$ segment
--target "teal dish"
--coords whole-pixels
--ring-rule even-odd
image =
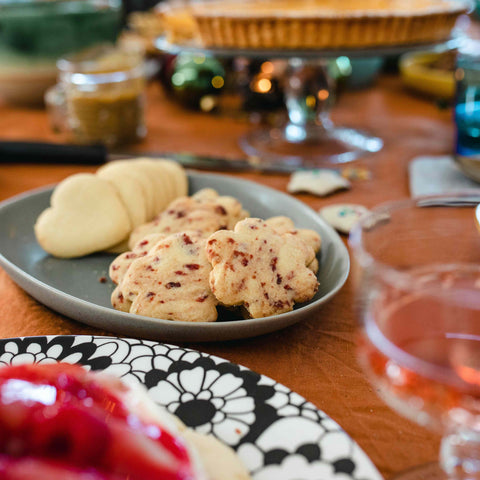
[[[13,56],[26,59],[50,59],[54,60],[61,56],[101,42],[114,42],[120,30],[121,22],[121,0],[66,0],[62,1],[42,0],[0,0],[0,56]]]
[[[57,74],[56,65],[57,58],[70,54],[100,43],[114,43],[120,33],[122,16],[121,0],[0,0],[0,97],[12,103],[21,104],[40,103],[47,88],[55,83]]]

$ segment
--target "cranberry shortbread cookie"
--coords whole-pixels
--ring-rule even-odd
[[[233,231],[219,231],[211,235],[207,240],[206,254],[213,268],[210,274],[210,286],[213,293],[220,303],[227,306],[244,306],[252,318],[259,318],[291,311],[295,303],[307,301],[313,297],[318,287],[318,282],[314,272],[307,267],[315,257],[314,249],[296,236],[289,233],[279,234],[263,220],[256,218],[249,218],[237,223]]]
[[[153,233],[162,233],[169,234],[181,232],[187,230],[194,230],[202,232],[205,237],[218,230],[233,228],[238,221],[248,216],[248,212],[243,209],[241,203],[233,197],[227,196],[220,196],[214,189],[204,189],[189,197],[180,197],[174,201],[152,221],[136,228],[130,236],[129,244],[131,248],[146,235]]]
[[[115,259],[110,265],[109,270],[109,275],[111,279],[115,284],[119,284],[133,261],[137,258],[145,256],[155,244],[164,239],[166,234],[149,234],[141,240],[133,247],[132,251],[128,251],[123,253],[117,257]]]
[[[170,235],[156,243],[147,254],[134,259],[125,274],[121,282],[112,295],[112,304],[114,308],[136,314],[158,318],[191,322],[209,322],[217,320],[216,300],[211,291],[209,284],[209,277],[211,266],[207,259],[205,252],[205,240],[200,232],[186,231]]]
[[[295,226],[293,221],[289,217],[283,216],[275,216],[264,221],[279,234],[289,233],[293,235],[298,235],[306,244],[311,246],[316,254],[321,250],[321,237],[316,231],[309,229],[297,229]],[[308,266],[314,273],[317,273],[319,268],[319,264],[316,256]]]

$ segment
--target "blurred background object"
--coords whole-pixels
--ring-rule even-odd
[[[480,181],[480,40],[469,40],[459,50],[455,74],[456,86],[455,117],[456,133],[455,160],[465,174],[477,181]]]
[[[187,2],[183,0],[171,0],[158,3],[152,8],[131,11],[126,18],[126,25],[129,31],[124,33],[124,35],[133,35],[143,40],[147,53],[153,54],[156,50],[155,43],[156,39],[161,36],[165,37],[167,41],[173,44],[183,45],[193,43],[198,40],[198,36],[196,23],[190,11],[190,8]]]
[[[453,100],[455,93],[455,82],[454,75],[457,50],[452,49],[441,52],[430,51],[412,52],[401,56],[399,63],[399,68],[403,82],[406,86],[415,91],[438,99]]]
[[[41,104],[46,89],[56,82],[56,60],[62,56],[99,43],[116,41],[121,28],[121,0],[0,0],[0,97],[11,103],[20,104]]]
[[[231,50],[229,54],[202,48],[191,4],[188,0],[41,0],[0,0],[0,98],[18,104],[40,104],[46,89],[54,84],[57,73],[55,63],[58,58],[77,54],[89,47],[110,42],[118,47],[124,44],[140,44],[146,55],[146,78],[158,81],[166,93],[164,101],[173,101],[186,109],[231,116],[252,123],[280,129],[296,113],[300,113],[300,120],[289,131],[298,131],[308,139],[313,138],[302,123],[312,130],[323,125],[328,131],[333,128],[326,112],[345,90],[371,88],[381,71],[397,75],[398,55],[409,49],[367,49],[359,54],[335,49],[328,51],[315,72],[306,63],[314,63],[315,57],[303,58],[301,49],[294,56],[302,59],[302,67],[292,65],[291,51],[274,50],[272,55],[256,54],[251,51]],[[82,85],[66,79],[65,72],[60,86],[50,89],[45,97],[54,129],[69,133],[71,141],[82,143],[101,142],[116,147],[120,120],[115,128],[111,120],[96,125],[97,135],[80,128],[81,120],[73,120],[73,108],[65,96],[75,90],[80,97],[79,104],[91,114],[97,108],[94,118],[110,118],[121,102],[138,105],[137,128],[127,128],[135,134],[123,137],[130,143],[143,139],[146,129],[143,119],[144,76],[140,94],[127,87],[120,96],[121,82],[92,80],[98,72],[84,71],[83,67],[75,73],[83,74]],[[410,78],[421,70],[421,75],[431,75],[423,84],[426,90],[416,89],[422,94],[437,88],[438,92],[428,93],[443,99],[453,99],[453,70],[451,58],[439,54],[427,60],[419,52],[401,58],[411,62]],[[288,134],[286,149],[295,151],[305,143],[301,136]],[[380,140],[374,136],[362,139],[363,144],[374,145],[368,151],[378,151]],[[116,99],[107,104],[105,93],[113,84]],[[105,129],[108,122],[117,132],[105,138]],[[343,150],[343,136],[340,145],[337,136],[332,150]],[[177,49],[162,48],[159,38]],[[301,90],[307,83],[313,87],[311,92]],[[293,91],[302,93],[293,103]],[[303,85],[292,88],[291,80]],[[121,69],[130,83],[129,74]],[[302,75],[308,72],[309,82]],[[394,63],[396,68],[387,70]]]
[[[192,14],[189,2],[184,0],[169,0],[171,1],[161,3],[156,7],[155,12],[162,18],[166,37],[169,42],[182,45],[199,41],[199,35],[196,21]]]

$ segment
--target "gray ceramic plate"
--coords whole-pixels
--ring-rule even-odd
[[[110,304],[110,296],[114,286],[112,282],[100,283],[100,277],[108,277],[108,266],[116,256],[103,253],[77,259],[57,259],[45,253],[36,241],[33,226],[39,214],[48,206],[53,187],[34,191],[15,197],[0,204],[0,264],[17,284],[42,303],[60,313],[86,324],[124,335],[149,339],[172,341],[214,341],[252,337],[286,327],[310,316],[323,304],[335,295],[345,282],[349,271],[349,258],[347,250],[337,233],[322,220],[312,209],[290,196],[255,183],[221,175],[189,173],[190,193],[206,187],[215,188],[219,193],[235,196],[254,217],[266,218],[277,215],[287,215],[293,219],[297,227],[315,229],[322,236],[322,249],[319,255],[320,267],[318,277],[320,284],[318,292],[311,301],[297,306],[294,311],[275,316],[248,320],[232,317],[230,313],[220,312],[219,321],[213,323],[203,322],[195,323],[177,322],[134,315],[114,310]]]

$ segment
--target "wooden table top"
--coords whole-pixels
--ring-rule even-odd
[[[354,293],[351,278],[343,289],[312,318],[280,331],[250,339],[218,343],[186,344],[191,348],[217,355],[275,379],[312,402],[339,423],[359,444],[385,477],[408,467],[436,459],[439,443],[436,435],[407,421],[388,408],[376,395],[357,362],[355,354],[357,322],[354,311]],[[385,140],[385,149],[358,162],[371,170],[372,180],[354,182],[351,189],[325,198],[303,195],[296,196],[315,210],[329,204],[349,202],[362,204],[369,207],[384,201],[409,197],[407,165],[415,156],[446,154],[452,152],[454,135],[451,109],[439,109],[434,102],[407,92],[396,76],[383,76],[374,86],[364,90],[347,92],[339,98],[333,117],[338,124],[357,126],[375,133]],[[186,111],[167,99],[157,84],[149,86],[147,119],[148,135],[145,141],[135,148],[139,151],[189,151],[199,154],[223,155],[233,157],[242,155],[237,142],[238,137],[250,127],[244,122],[228,118]],[[41,305],[15,285],[5,272],[0,270],[0,338],[50,334],[108,334],[66,318]],[[93,171],[94,167],[0,164],[0,201],[33,188],[57,182],[78,171]],[[0,104],[0,139],[54,140],[45,111],[16,108]],[[289,176],[242,173],[235,176],[252,180],[285,192]]]

